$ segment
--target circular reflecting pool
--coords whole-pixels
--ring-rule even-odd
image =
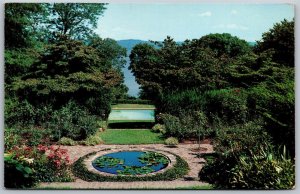
[[[93,167],[99,171],[112,174],[121,175],[143,175],[151,173],[156,172],[168,166],[169,162],[168,157],[160,153],[149,151],[123,151],[121,152],[116,152],[103,155],[95,159],[92,163]]]

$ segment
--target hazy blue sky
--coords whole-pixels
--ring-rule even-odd
[[[163,40],[168,34],[177,41],[182,41],[186,39],[200,38],[202,36],[211,33],[220,33],[227,32],[239,37],[248,41],[253,41],[261,39],[262,33],[267,31],[277,22],[279,22],[285,18],[291,20],[294,16],[294,7],[287,4],[109,4],[103,16],[100,18],[96,32],[103,38],[109,37],[117,40],[126,39],[159,40]]]

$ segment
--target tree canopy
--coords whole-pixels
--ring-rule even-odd
[[[47,28],[49,32],[53,34],[54,38],[55,38],[61,35],[67,35],[74,39],[78,39],[82,40],[94,34],[92,30],[96,28],[99,17],[104,13],[105,9],[105,4],[101,3],[56,3],[47,5],[47,9],[50,15],[47,19]]]
[[[282,65],[290,67],[294,67],[295,59],[295,54],[294,56],[295,49],[294,24],[294,20],[290,21],[287,21],[286,19],[281,22],[274,25],[272,29],[271,29],[267,32],[263,33],[262,38],[262,40],[257,42],[257,45],[255,49],[257,53],[262,52],[268,50],[273,52],[273,56],[272,57],[274,61]]]

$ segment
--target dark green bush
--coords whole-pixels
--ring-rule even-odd
[[[6,99],[5,102],[5,125],[9,127],[16,125],[24,126],[27,125],[31,125],[35,123],[36,111],[35,107],[30,104],[27,100],[25,100],[22,102],[20,102],[16,99]]]
[[[204,167],[199,174],[201,180],[206,181],[214,185],[218,188],[223,189],[292,189],[295,185],[295,167],[294,163],[291,159],[287,159],[284,155],[278,156],[271,151],[264,150],[265,148],[261,147],[256,154],[250,150],[250,155],[243,155],[237,156],[231,153],[225,157],[219,157],[218,159],[214,160]]]
[[[274,149],[269,135],[266,130],[262,127],[263,122],[259,121],[255,121],[240,125],[233,126],[220,129],[217,137],[215,140],[215,149],[217,156],[210,160],[204,167],[199,174],[201,180],[209,182],[222,189],[286,189],[291,188],[294,184],[294,174],[295,174],[293,161],[286,158],[285,154],[281,156],[273,151]]]
[[[149,100],[137,99],[118,99],[120,100],[116,100],[112,103],[115,104],[153,104],[153,102]]]
[[[8,150],[9,150],[16,146],[20,144],[21,140],[23,139],[20,134],[19,131],[14,128],[5,128],[4,133],[4,147],[5,151]]]
[[[251,94],[250,99],[254,110],[253,113],[259,115],[263,117],[265,122],[264,126],[272,136],[275,143],[279,145],[286,145],[287,149],[292,158],[295,154],[295,101],[294,80],[287,80],[282,83],[263,83],[255,87],[251,88],[249,93]]]
[[[26,100],[25,100],[21,102],[17,99],[15,98],[7,98],[5,101],[5,125],[9,127],[14,126],[25,126],[27,127],[31,125],[44,126],[45,126],[45,123],[51,119],[52,107],[51,105],[47,104],[41,104],[37,106],[35,106],[30,103]]]
[[[169,91],[164,93],[160,96],[160,100],[158,103],[157,108],[162,112],[168,113],[173,115],[178,116],[178,113],[182,110],[192,110],[196,111],[201,110],[205,104],[205,100],[201,92],[197,90],[185,90],[181,91],[177,91],[169,92]]]
[[[88,154],[78,159],[73,165],[72,172],[73,170],[74,175],[86,181],[98,181],[103,182],[116,181],[121,182],[142,181],[161,181],[174,180],[183,177],[188,172],[189,168],[187,162],[183,160],[183,159],[176,155],[176,163],[172,168],[165,171],[165,172],[150,176],[139,177],[137,176],[106,176],[94,173],[89,171],[86,167],[83,161],[87,158],[97,153],[95,152]]]
[[[6,153],[4,155],[4,186],[7,188],[23,188],[30,187],[34,185],[35,185],[35,181],[34,174],[33,165],[29,163],[25,160],[24,159],[16,158],[14,154],[10,154]]]
[[[261,145],[264,144],[270,147],[271,145],[271,139],[269,135],[266,130],[262,126],[262,120],[256,120],[248,123],[231,126],[227,127],[223,126],[222,128],[218,130],[218,135],[215,137],[214,142],[215,147],[214,148],[216,152],[224,154],[231,152],[237,156],[245,154],[249,154],[249,149],[254,151],[259,150]]]
[[[228,89],[224,89],[220,90],[213,90],[209,91],[204,94],[205,99],[205,103],[204,108],[206,113],[212,113],[228,123],[233,123],[231,124],[240,123],[245,123],[247,120],[248,114],[247,99],[247,95],[245,91],[243,90],[238,89],[234,89],[226,90]]]
[[[50,137],[51,135],[51,131],[47,129],[39,127],[29,126],[19,127],[21,126],[14,126],[16,127],[9,128],[5,128],[4,134],[5,140],[5,149],[8,150],[12,148],[13,146],[24,145],[31,146],[35,146],[39,144],[49,144],[51,141]]]
[[[214,132],[209,128],[208,124],[207,119],[204,113],[199,111],[195,111],[193,112],[189,111],[179,112],[179,117],[174,116],[169,114],[160,114],[159,116],[162,120],[165,126],[166,133],[164,134],[167,136],[171,136],[176,137],[181,140],[187,138],[199,137],[200,134],[201,138],[205,137],[203,136],[208,136],[212,134]]]
[[[52,118],[48,125],[49,129],[51,129],[52,133],[54,139],[58,140],[62,137],[66,137],[70,138],[74,140],[82,140],[93,134],[97,131],[97,122],[96,117],[91,115],[86,111],[78,106],[75,102],[71,101],[66,105],[58,110],[53,112]]]

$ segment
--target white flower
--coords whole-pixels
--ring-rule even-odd
[[[31,158],[24,158],[23,160],[30,164],[33,163],[34,158],[29,159]]]

